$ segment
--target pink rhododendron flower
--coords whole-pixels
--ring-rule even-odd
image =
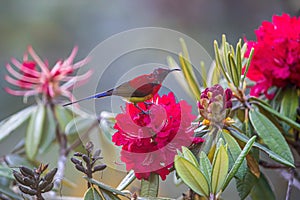
[[[254,54],[247,76],[250,79],[256,82],[255,86],[251,88],[251,95],[257,96],[263,93],[270,99],[274,96],[268,93],[268,89],[273,86],[280,87],[285,87],[289,85],[295,85],[300,88],[300,21],[300,17],[291,17],[287,14],[283,14],[282,16],[273,16],[272,22],[263,22],[259,29],[255,31],[257,37],[257,41],[248,41],[248,50],[247,54],[249,54],[251,48],[254,47]]]
[[[177,153],[176,149],[181,149],[181,146],[188,146],[196,143],[203,142],[203,138],[193,138],[194,132],[190,127],[192,122],[195,118],[195,116],[191,114],[193,108],[183,100],[177,103],[173,93],[169,93],[168,95],[159,96],[157,93],[153,98],[145,103],[138,103],[139,108],[129,103],[126,104],[126,109],[123,113],[116,115],[116,123],[114,127],[117,131],[112,137],[112,141],[118,146],[122,146],[121,159],[126,165],[126,170],[134,170],[135,174],[138,179],[148,179],[151,172],[159,174],[163,181],[169,173],[169,169],[173,166],[174,158]],[[144,113],[139,109],[143,109]]]
[[[7,92],[13,95],[22,96],[26,97],[29,96],[41,94],[48,99],[49,98],[54,98],[61,95],[73,100],[75,99],[69,90],[74,87],[75,83],[80,84],[87,80],[91,74],[91,70],[82,75],[78,76],[72,75],[76,70],[84,65],[88,62],[88,59],[86,58],[76,63],[73,62],[78,50],[77,46],[73,49],[69,57],[65,60],[61,60],[57,61],[53,67],[50,67],[47,61],[43,61],[36,53],[31,46],[29,46],[23,57],[23,61],[21,62],[14,58],[10,59],[13,66],[7,63],[6,67],[10,75],[6,75],[5,78],[9,83],[20,89],[4,88]]]

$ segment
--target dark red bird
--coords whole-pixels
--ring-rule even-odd
[[[161,88],[162,84],[162,83],[169,73],[175,71],[180,71],[180,69],[172,69],[156,68],[152,73],[139,76],[116,87],[107,91],[96,94],[92,96],[81,99],[77,101],[71,102],[63,105],[63,106],[67,106],[82,101],[90,99],[101,98],[114,95],[123,97],[124,98],[128,101],[134,103],[142,102],[152,98],[159,90]]]

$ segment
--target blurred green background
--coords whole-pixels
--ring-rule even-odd
[[[230,42],[235,42],[241,37],[245,36],[249,39],[255,39],[254,30],[260,25],[263,20],[271,21],[272,15],[284,12],[296,15],[300,7],[300,1],[296,0],[267,0],[263,1],[257,0],[248,1],[244,0],[191,0],[187,1],[177,0],[137,0],[125,1],[119,0],[111,1],[89,0],[53,0],[49,1],[45,0],[37,1],[32,0],[20,1],[15,0],[7,1],[2,0],[0,8],[0,79],[1,88],[0,93],[0,120],[28,105],[23,103],[22,98],[9,95],[2,89],[8,84],[4,81],[5,65],[12,56],[22,60],[23,53],[28,45],[32,45],[40,56],[49,60],[51,64],[58,59],[67,57],[74,45],[79,45],[78,59],[85,57],[100,42],[117,33],[134,28],[143,27],[162,27],[172,29],[183,33],[193,38],[201,44],[213,58],[213,48],[212,43],[214,39],[219,39],[224,32]],[[272,178],[279,199],[283,199],[286,188],[286,183],[281,181],[277,175]],[[164,184],[163,195],[175,196],[178,192],[170,189],[168,184]],[[103,177],[110,181],[120,179],[114,174],[104,173]],[[234,199],[238,196],[231,196],[230,188],[224,193],[224,198]],[[67,192],[79,195],[86,185],[79,190]],[[2,145],[0,151],[4,151]]]

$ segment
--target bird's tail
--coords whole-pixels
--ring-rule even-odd
[[[100,93],[96,94],[82,99],[80,99],[76,101],[70,102],[62,105],[65,106],[69,106],[69,105],[77,103],[83,101],[93,99],[100,98],[108,96],[111,96],[113,92],[113,89]]]

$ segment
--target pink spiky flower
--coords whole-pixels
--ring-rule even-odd
[[[29,96],[37,95],[41,94],[44,98],[49,99],[53,99],[59,96],[63,96],[73,101],[75,99],[70,90],[75,86],[83,84],[89,78],[91,74],[90,70],[82,75],[77,76],[72,74],[78,69],[83,66],[88,62],[88,57],[78,62],[74,63],[73,62],[78,50],[78,47],[74,47],[70,55],[67,59],[57,61],[53,67],[50,67],[47,61],[43,61],[36,53],[31,46],[29,46],[23,57],[23,61],[21,62],[14,58],[11,59],[11,63],[12,63],[14,67],[8,63],[6,67],[10,75],[5,76],[6,81],[19,89],[5,88],[6,92],[13,95],[19,96],[23,96],[26,98]]]

